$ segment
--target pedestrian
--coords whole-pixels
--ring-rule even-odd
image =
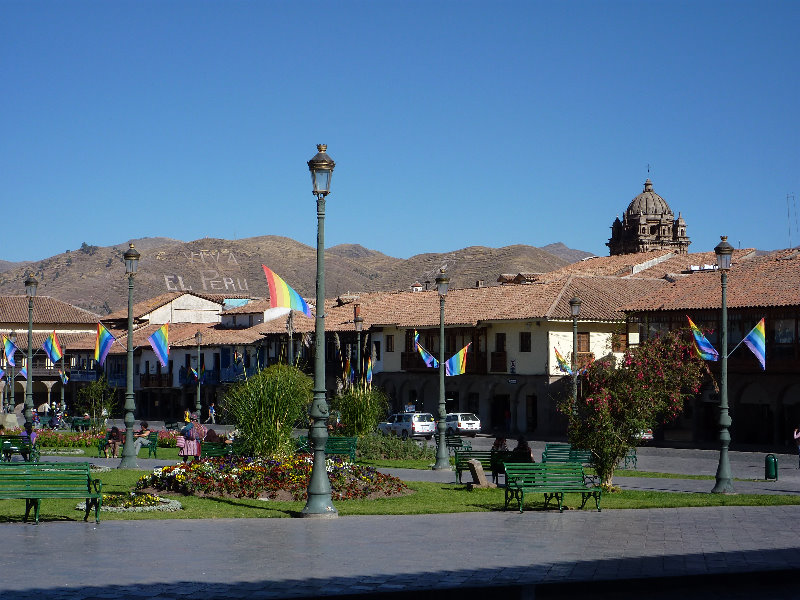
[[[799,461],[798,469],[800,469],[800,425],[798,425],[798,426],[794,431],[794,435],[793,435],[795,443],[797,446]]]
[[[208,418],[206,422],[207,423],[209,423],[216,424],[215,415],[216,411],[215,410],[215,405],[213,401],[210,403],[208,407]]]
[[[494,442],[491,449],[493,451],[508,451],[507,441],[505,437],[497,437]]]

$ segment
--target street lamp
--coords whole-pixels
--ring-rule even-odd
[[[577,356],[577,336],[578,318],[582,301],[580,299],[576,294],[569,302],[573,325],[572,356],[572,388],[573,410],[575,410],[577,405],[577,370],[578,365]]]
[[[133,432],[135,403],[133,379],[133,295],[134,277],[137,271],[140,255],[131,243],[129,248],[123,256],[125,264],[126,274],[128,278],[128,312],[127,337],[126,393],[124,408],[125,440],[120,464],[118,468],[133,469],[138,469],[137,457],[134,451],[134,443]]]
[[[363,318],[360,314],[360,310],[361,306],[358,303],[354,305],[354,324],[357,336],[356,353],[356,380],[360,380],[361,370],[361,332],[363,328]]]
[[[731,259],[734,248],[727,242],[727,236],[721,236],[721,241],[714,249],[717,261],[717,265],[721,275],[721,364],[720,387],[720,414],[719,418],[720,432],[720,451],[719,462],[716,474],[716,483],[711,493],[734,493],[728,453],[730,438],[729,428],[732,422],[728,411],[727,352],[728,321],[727,314],[727,278],[731,263]]]
[[[443,267],[435,280],[440,302],[439,371],[439,399],[437,428],[438,432],[438,441],[436,459],[433,470],[450,470],[449,455],[446,445],[445,433],[446,429],[445,380],[445,363],[444,359],[445,349],[445,330],[444,326],[445,318],[445,297],[447,293],[450,280],[445,274]]]
[[[9,401],[10,403],[9,412],[14,412],[15,408],[15,380],[14,365],[10,363],[11,371],[11,376],[9,381],[11,385],[10,392],[10,397]],[[12,330],[8,336],[9,341],[13,344],[15,349],[12,354],[16,354],[16,349],[17,335],[15,330]],[[13,363],[14,358],[12,355],[11,360]],[[6,359],[8,363],[9,358],[7,355]]]
[[[33,388],[32,384],[33,374],[33,364],[32,360],[33,352],[32,329],[33,323],[33,299],[36,295],[38,281],[34,278],[33,273],[29,273],[28,277],[25,281],[25,288],[28,299],[28,310],[29,314],[27,352],[27,362],[26,393],[24,411],[25,424],[33,423],[32,413],[33,411]]]
[[[197,343],[197,383],[195,407],[195,412],[197,413],[199,421],[201,421],[200,417],[201,405],[201,383],[200,379],[201,375],[201,355],[200,351],[202,340],[202,333],[198,331],[195,335]]]
[[[307,502],[300,515],[304,517],[338,517],[338,512],[332,503],[330,483],[326,468],[326,456],[325,451],[328,438],[327,425],[329,413],[326,397],[325,374],[324,279],[324,231],[325,199],[330,190],[331,178],[335,163],[326,153],[327,147],[324,143],[317,145],[318,153],[307,163],[311,174],[313,188],[312,193],[317,197],[317,261],[315,323],[315,353],[313,401],[309,411],[310,423],[308,437],[313,453],[312,471],[307,490]]]

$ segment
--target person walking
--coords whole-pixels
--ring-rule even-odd
[[[800,469],[800,425],[798,425],[798,427],[794,429],[794,433],[793,435],[795,443],[797,446],[799,461],[798,469]]]
[[[216,414],[214,401],[211,401],[208,407],[208,418],[205,423],[209,423],[216,424],[215,415]]]

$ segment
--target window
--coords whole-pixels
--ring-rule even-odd
[[[506,333],[495,333],[495,352],[506,352]]]
[[[386,352],[394,352],[394,335],[387,335],[386,338]]]
[[[578,349],[578,353],[586,353],[590,352],[589,336],[589,332],[578,332],[577,337]]]
[[[618,353],[622,353],[626,351],[628,346],[628,336],[627,332],[621,332],[612,334],[612,351]]]
[[[519,345],[520,352],[531,352],[531,333],[526,331],[520,332]]]

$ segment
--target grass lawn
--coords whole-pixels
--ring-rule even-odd
[[[462,485],[421,482],[410,482],[411,494],[402,497],[373,500],[333,501],[341,516],[362,515],[392,515],[503,511],[504,493],[502,488],[469,491]],[[114,513],[101,513],[101,520],[255,518],[282,518],[296,516],[304,506],[305,502],[285,502],[232,498],[204,498],[166,494],[166,497],[178,499],[183,505],[183,510],[176,512]],[[759,506],[800,504],[800,496],[738,494],[734,495],[630,491],[622,491],[603,495],[601,505],[603,509],[630,509],[717,506]],[[46,499],[42,501],[40,521],[82,520],[82,512],[75,510],[76,500]],[[104,493],[129,491],[146,471],[115,470],[99,474]],[[0,523],[20,522],[24,513],[24,500],[2,500],[0,504]],[[526,498],[525,511],[542,510],[542,496],[533,494]],[[580,495],[568,494],[565,499],[565,506],[576,509],[580,504]],[[516,511],[515,505],[508,510]],[[588,503],[585,510],[591,510]]]

